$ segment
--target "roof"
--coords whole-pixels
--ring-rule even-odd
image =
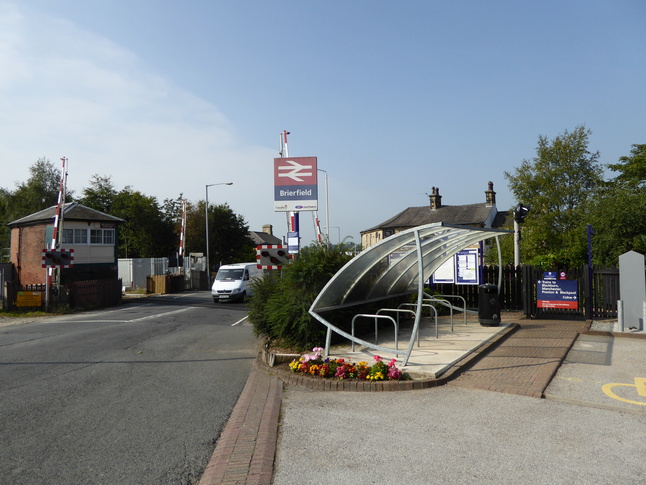
[[[363,233],[370,232],[381,229],[395,229],[408,228],[435,223],[441,223],[457,225],[476,226],[483,226],[492,210],[496,206],[488,206],[483,203],[478,204],[456,205],[444,205],[434,210],[430,206],[414,207],[409,207],[393,217],[378,225],[360,232]]]
[[[65,203],[63,211],[63,218],[68,221],[101,221],[118,223],[125,222],[123,219],[104,213],[75,202]],[[55,217],[57,206],[52,206],[48,208],[8,223],[7,226],[34,225],[40,223],[52,223]]]
[[[249,231],[249,234],[255,245],[263,245],[267,244],[274,245],[280,245],[284,242],[280,238],[262,231]]]

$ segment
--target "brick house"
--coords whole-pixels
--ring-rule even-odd
[[[61,269],[61,284],[65,285],[76,281],[118,279],[117,257],[119,224],[125,221],[74,202],[64,204],[61,220],[60,249],[74,249],[74,267]],[[21,285],[44,284],[46,270],[42,268],[42,252],[51,242],[53,225],[57,206],[53,206],[9,223],[11,230],[11,245],[10,260],[13,265],[17,280]]]
[[[481,203],[461,205],[443,205],[441,201],[442,197],[439,193],[439,188],[433,187],[429,198],[430,206],[410,207],[374,227],[361,231],[361,243],[364,250],[386,238],[398,232],[422,225],[441,222],[446,224],[457,225],[475,226],[485,228],[502,228],[509,214],[505,212],[499,212],[496,207],[495,193],[492,182],[488,182],[488,188],[485,192],[485,202]]]

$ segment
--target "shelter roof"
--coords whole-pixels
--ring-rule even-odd
[[[380,300],[418,291],[420,278],[423,283],[446,261],[460,251],[479,242],[493,237],[513,233],[511,231],[438,223],[434,223],[416,227],[394,234],[359,254],[334,275],[317,297],[309,311],[318,312]]]
[[[514,233],[512,231],[436,223],[416,227],[394,234],[362,252],[350,261],[333,276],[315,299],[309,311],[312,316],[328,327],[328,332],[333,331],[361,345],[405,355],[404,366],[411,353],[416,332],[419,327],[424,289],[424,283],[441,265],[460,251],[489,238]],[[418,292],[414,329],[407,350],[387,349],[361,339],[341,329],[330,321],[328,312],[372,302],[377,302],[400,296],[409,295]],[[326,356],[329,352],[329,336],[326,342]]]

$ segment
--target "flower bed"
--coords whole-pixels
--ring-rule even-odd
[[[342,358],[336,359],[324,358],[320,355],[324,348],[315,347],[312,354],[305,354],[289,363],[289,367],[292,372],[333,379],[348,380],[376,381],[395,380],[409,380],[410,376],[397,368],[395,358],[386,363],[383,358],[377,355],[374,356],[375,363],[371,365],[363,361],[356,364]]]

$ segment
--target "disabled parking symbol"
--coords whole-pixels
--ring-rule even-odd
[[[602,385],[602,391],[608,396],[614,399],[624,402],[637,405],[646,406],[646,378],[634,378],[635,384],[619,383],[610,383]],[[643,400],[636,400],[628,399],[629,396],[631,398],[636,397],[635,394],[639,397],[643,397]],[[622,388],[621,390],[617,389],[615,392],[615,388]]]

